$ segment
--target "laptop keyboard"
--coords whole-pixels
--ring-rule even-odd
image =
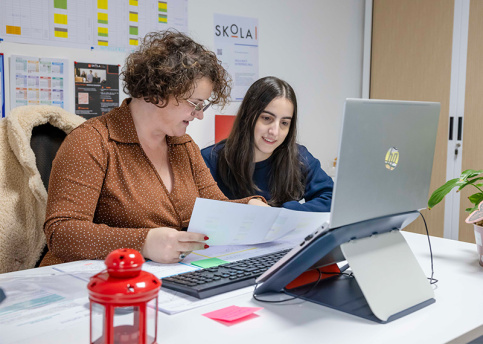
[[[291,250],[289,249],[254,257],[217,266],[171,276],[162,279],[162,287],[174,290],[201,299],[238,289],[255,284],[256,279],[286,254]]]

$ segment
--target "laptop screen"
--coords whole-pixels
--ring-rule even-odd
[[[332,202],[330,227],[333,228],[378,217],[418,210],[426,207],[429,191],[440,108],[440,103],[404,101],[356,99],[347,99],[345,103],[343,121],[339,147],[334,193]]]

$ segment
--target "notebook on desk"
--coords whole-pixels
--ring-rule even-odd
[[[304,271],[346,260],[341,248],[343,244],[350,241],[402,229],[419,216],[419,210],[425,208],[429,192],[440,107],[440,103],[379,100],[347,99],[345,104],[331,212],[330,221],[324,224],[287,254],[257,279],[256,294],[284,291],[284,287]]]

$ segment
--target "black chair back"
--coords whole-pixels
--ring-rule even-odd
[[[66,133],[62,130],[53,126],[49,123],[40,125],[33,128],[30,144],[36,158],[36,164],[40,174],[41,178],[46,190],[48,190],[49,181],[52,163],[59,148],[66,136]],[[48,251],[47,245],[45,245],[41,255],[35,266],[37,268]]]
[[[52,163],[59,148],[66,136],[66,133],[60,129],[55,127],[49,123],[47,123],[33,128],[30,144],[36,158],[36,164],[41,176],[42,181],[47,191],[48,189],[49,179],[52,166]]]

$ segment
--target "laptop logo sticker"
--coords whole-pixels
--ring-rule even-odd
[[[393,147],[392,147],[387,151],[385,159],[385,167],[389,170],[394,170],[397,166],[399,158],[399,153],[397,148]]]

